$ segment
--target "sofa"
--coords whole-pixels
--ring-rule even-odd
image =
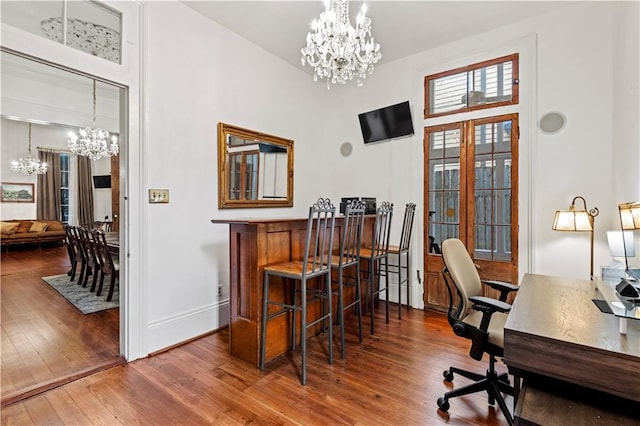
[[[55,242],[64,242],[66,238],[64,226],[61,221],[53,220],[30,219],[28,220],[22,220],[0,221],[0,243],[2,247],[6,246],[8,251],[10,245],[15,244],[37,244],[41,249],[42,243]]]

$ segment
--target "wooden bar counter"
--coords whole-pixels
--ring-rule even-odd
[[[229,350],[232,355],[258,366],[260,346],[260,332],[262,313],[264,266],[302,258],[306,239],[307,218],[286,218],[282,219],[212,219],[213,224],[229,224],[230,264],[230,303]],[[267,328],[267,337],[266,360],[268,361],[286,352],[290,346],[289,325],[291,315],[283,315],[269,321]],[[278,284],[273,277],[270,289],[270,299],[290,300],[289,291],[282,291],[285,287],[290,289],[291,283]],[[375,215],[366,216],[363,243],[371,242]],[[338,249],[343,218],[337,215],[334,233],[334,247]],[[315,318],[320,308],[316,303],[308,307],[309,318]],[[334,297],[334,312],[336,306]]]

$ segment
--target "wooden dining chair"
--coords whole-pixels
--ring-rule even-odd
[[[331,267],[337,276],[337,287],[334,292],[338,297],[337,319],[340,329],[341,356],[344,360],[346,355],[345,342],[345,326],[344,315],[345,311],[354,307],[358,322],[359,342],[363,342],[362,319],[361,282],[359,270],[360,254],[364,224],[365,205],[363,201],[352,200],[345,206],[344,218],[340,240],[338,254],[331,257]],[[353,289],[353,297],[349,303],[345,304],[345,291],[348,287]]]
[[[66,238],[67,250],[70,262],[71,268],[66,274],[70,277],[70,281],[74,281],[76,276],[77,266],[80,262],[82,269],[82,258],[80,253],[80,249],[78,246],[78,242],[74,231],[72,225],[65,224],[64,227]]]
[[[374,229],[370,246],[361,248],[360,253],[360,260],[367,260],[367,268],[363,270],[361,267],[361,272],[365,273],[367,283],[366,296],[371,319],[370,326],[371,334],[374,334],[374,317],[375,305],[379,297],[380,293],[384,292],[386,297],[385,310],[386,323],[389,324],[389,286],[388,279],[385,279],[383,286],[380,277],[389,277],[388,262],[389,240],[393,210],[393,204],[388,202],[384,202],[377,208]],[[385,271],[380,271],[383,266]]]
[[[105,274],[110,276],[109,288],[106,301],[112,301],[116,279],[119,279],[119,271],[120,267],[119,262],[119,257],[111,252],[105,238],[104,232],[95,229],[91,231],[93,239],[96,243],[101,259],[100,266],[101,266],[99,283],[96,293],[97,296],[101,296]]]
[[[78,227],[77,229],[79,238],[80,246],[86,260],[85,275],[80,283],[82,287],[86,287],[88,283],[88,279],[89,275],[92,275],[92,284],[89,291],[94,291],[97,283],[98,272],[101,267],[99,257],[99,255],[91,237],[91,231],[83,227]]]
[[[329,364],[333,364],[332,305],[331,276],[330,258],[332,251],[336,209],[329,199],[320,198],[309,209],[305,245],[302,259],[266,266],[264,272],[261,324],[260,369],[264,371],[267,345],[267,322],[285,314],[289,314],[291,350],[295,350],[297,335],[296,330],[297,312],[300,312],[301,372],[301,384],[306,385],[307,330],[317,324],[324,322],[323,329],[328,330],[328,354]],[[307,308],[309,303],[321,300],[322,312],[320,316],[309,322],[307,316]],[[292,290],[287,300],[284,281],[288,279],[293,281]],[[317,286],[309,287],[307,281],[317,278]],[[282,291],[271,291],[271,285],[281,286]],[[271,277],[279,277],[282,279],[271,282]],[[269,306],[277,306],[277,310],[271,310]]]

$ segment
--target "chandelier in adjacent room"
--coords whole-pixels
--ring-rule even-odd
[[[47,172],[48,167],[45,162],[41,162],[38,158],[33,158],[31,151],[31,134],[32,126],[29,122],[28,135],[28,153],[26,157],[21,157],[16,161],[12,161],[11,167],[12,171],[22,175],[29,176],[36,174],[43,174]]]
[[[119,149],[118,142],[116,136],[111,136],[111,142],[109,145],[109,133],[105,130],[96,127],[96,81],[93,79],[93,126],[79,129],[79,136],[72,132],[69,141],[69,147],[71,151],[76,154],[89,157],[93,160],[97,160],[103,157],[118,155]]]
[[[349,5],[347,0],[325,0],[325,11],[321,13],[319,19],[314,19],[312,23],[312,31],[307,34],[307,46],[301,49],[303,66],[307,63],[314,68],[314,80],[326,78],[327,88],[336,83],[344,84],[356,76],[358,86],[362,86],[365,77],[373,72],[374,64],[381,58],[380,45],[376,43],[371,35],[371,20],[366,15],[367,8],[365,3],[357,16],[355,29],[349,21]]]

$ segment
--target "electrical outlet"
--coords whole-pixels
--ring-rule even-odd
[[[217,293],[218,297],[221,297],[222,295],[222,287],[221,283],[218,287],[218,289]]]

